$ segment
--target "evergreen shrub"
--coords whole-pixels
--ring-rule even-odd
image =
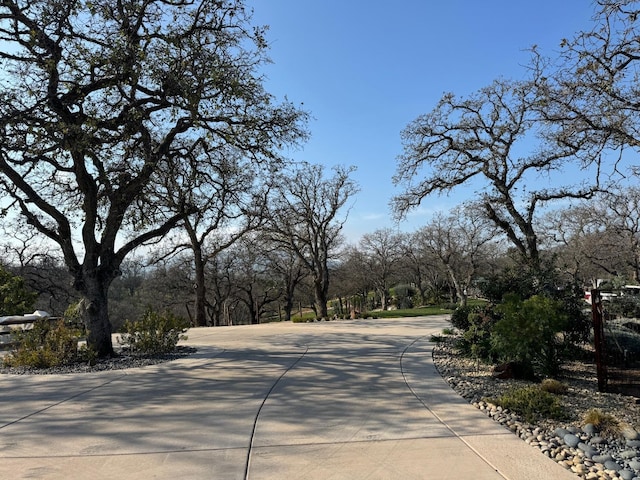
[[[4,357],[3,361],[4,365],[9,367],[48,368],[70,364],[91,356],[87,349],[79,350],[78,343],[80,336],[79,331],[66,325],[63,320],[52,321],[46,320],[39,320],[34,322],[33,327],[27,330],[18,330],[13,335],[15,346],[14,350]]]
[[[162,314],[156,312],[149,308],[140,320],[132,322],[128,320],[124,322],[120,342],[123,347],[133,354],[158,355],[169,353],[175,350],[179,341],[187,338],[184,334],[187,330],[189,326],[188,321],[169,312]]]

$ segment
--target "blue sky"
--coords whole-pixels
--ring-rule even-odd
[[[535,44],[545,53],[551,55],[558,51],[561,39],[592,27],[593,6],[589,0],[540,0],[536,1],[492,0],[477,1],[467,0],[402,0],[393,3],[377,0],[248,0],[247,5],[254,8],[254,23],[269,25],[270,56],[274,63],[265,69],[268,91],[302,105],[313,116],[309,126],[311,138],[301,150],[289,152],[292,159],[327,165],[356,165],[354,177],[362,189],[354,197],[344,231],[349,243],[356,243],[361,235],[394,225],[388,203],[397,191],[390,180],[396,170],[396,157],[403,152],[399,134],[416,116],[431,111],[445,91],[465,96],[487,85],[497,78],[522,78],[529,55],[526,49]],[[397,227],[402,231],[413,231],[426,223],[435,211],[446,211],[468,198],[472,191],[462,188],[453,196],[428,198]]]

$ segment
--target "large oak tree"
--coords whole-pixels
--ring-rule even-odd
[[[542,207],[559,199],[590,196],[597,185],[580,182],[572,172],[583,167],[577,155],[581,150],[585,137],[576,138],[574,143],[558,142],[551,135],[554,127],[541,118],[539,111],[543,99],[539,90],[534,87],[534,81],[519,81],[497,80],[490,85],[467,97],[445,94],[433,110],[410,123],[403,132],[404,153],[400,156],[394,183],[403,186],[404,191],[393,199],[392,208],[400,218],[431,194],[447,194],[460,186],[474,192],[476,200],[486,215],[506,236],[531,268],[538,269],[540,260],[538,234],[536,230],[537,215]]]
[[[166,206],[163,176],[185,167],[197,149],[207,152],[230,146],[257,162],[274,162],[282,145],[303,137],[304,113],[288,102],[277,102],[264,88],[258,69],[267,60],[264,28],[254,28],[241,0],[6,0],[0,3],[0,114],[0,186],[9,203],[37,230],[60,248],[76,288],[87,301],[88,342],[103,357],[113,353],[106,295],[126,256],[135,249],[166,234],[194,210],[195,205]],[[198,176],[203,169],[194,167],[189,171]]]

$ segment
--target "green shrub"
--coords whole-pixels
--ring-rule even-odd
[[[559,309],[567,317],[567,322],[563,330],[564,344],[563,348],[573,348],[589,342],[592,330],[592,319],[591,315],[586,313],[583,297],[583,289],[573,285],[566,285],[565,287],[551,291],[547,296],[555,300]]]
[[[409,309],[414,307],[414,297],[416,294],[416,289],[409,285],[402,284],[390,289],[390,293],[392,297],[392,301],[398,309]]]
[[[37,296],[34,292],[30,292],[25,285],[24,281],[21,277],[15,276],[0,266],[0,316],[11,315],[22,315],[26,313],[31,313],[34,309],[34,304]]]
[[[529,423],[533,423],[541,419],[548,418],[558,420],[563,418],[565,414],[557,396],[543,390],[537,386],[528,386],[524,387],[510,389],[497,399],[492,399],[491,402],[508,409],[520,415]]]
[[[4,366],[14,367],[47,368],[70,364],[80,360],[78,353],[78,343],[80,332],[66,325],[63,320],[55,321],[42,320],[34,322],[32,329],[17,331],[14,335],[15,349],[3,358]],[[85,350],[85,354],[90,353]]]
[[[472,307],[468,306],[459,306],[452,312],[450,321],[453,327],[464,332],[468,330],[470,325],[469,320],[469,316],[472,311]]]
[[[464,354],[469,355],[478,360],[493,360],[491,341],[491,332],[499,317],[491,304],[485,306],[472,308],[468,318],[469,325],[466,331],[463,332],[462,338],[458,345]]]
[[[314,321],[314,319],[313,318],[303,317],[295,317],[291,319],[292,323],[310,323]]]
[[[160,314],[150,309],[148,309],[140,320],[133,322],[126,320],[123,326],[123,332],[120,339],[120,343],[132,353],[137,354],[146,354],[155,355],[168,353],[174,351],[179,340],[186,339],[185,333],[189,326],[188,322],[184,319],[177,317],[171,313]]]
[[[627,295],[626,296],[616,297],[612,298],[609,304],[609,313],[621,316],[627,318],[640,318],[640,298],[635,296]]]
[[[497,304],[502,302],[507,295],[516,295],[522,298],[527,298],[540,293],[545,284],[549,282],[548,277],[552,276],[549,272],[535,271],[523,266],[511,266],[495,274],[486,277],[481,281],[478,284],[483,296],[491,302]]]
[[[559,356],[562,343],[562,338],[558,335],[565,330],[568,324],[568,317],[563,311],[561,303],[546,297],[536,295],[527,300],[523,301],[512,295],[505,298],[505,302],[497,307],[503,317],[493,327],[491,335],[491,342],[493,350],[500,360],[507,362],[519,362],[532,367],[535,373],[545,375],[552,375],[557,374],[560,366]]]
[[[84,323],[83,316],[84,310],[86,305],[84,300],[80,300],[76,302],[69,305],[65,311],[63,315],[64,320],[66,325],[74,329],[80,331],[84,335],[86,335],[86,327]]]
[[[633,323],[628,321],[615,320],[607,322],[606,326],[607,348],[607,353],[612,356],[611,362],[618,363],[627,359],[637,358],[640,354],[640,334],[637,330],[637,326]]]

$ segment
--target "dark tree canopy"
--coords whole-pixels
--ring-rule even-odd
[[[182,171],[198,177],[210,166],[211,152],[229,147],[257,162],[276,162],[281,146],[304,137],[305,114],[288,102],[279,103],[264,90],[258,68],[267,61],[264,28],[254,28],[241,0],[216,1],[212,0],[36,0],[29,2],[7,0],[0,7],[0,130],[0,189],[35,229],[59,246],[79,292],[88,300],[89,341],[101,355],[111,355],[111,328],[107,313],[106,294],[125,257],[138,247],[164,235],[197,207],[186,200],[180,205],[167,205],[166,176]]]

